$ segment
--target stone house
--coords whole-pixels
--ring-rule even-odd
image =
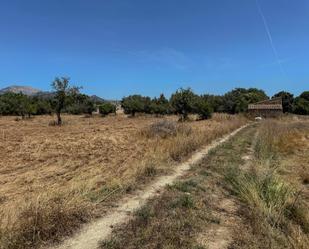
[[[281,116],[283,113],[282,98],[280,97],[276,98],[274,98],[267,100],[261,101],[253,104],[249,104],[248,107],[248,112],[249,116],[254,117],[263,117],[261,118],[276,117]]]

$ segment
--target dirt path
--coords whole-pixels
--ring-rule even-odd
[[[240,168],[244,170],[248,170],[249,167],[251,162],[254,157],[254,150],[257,142],[258,132],[259,131],[255,131],[254,136],[252,138],[251,146],[249,147],[247,152],[242,158],[245,162],[244,164],[240,165]]]
[[[173,174],[160,177],[152,184],[141,191],[137,191],[134,195],[123,199],[118,203],[117,207],[113,209],[105,216],[85,226],[74,236],[64,241],[61,245],[49,249],[96,249],[100,241],[107,238],[111,233],[114,226],[122,224],[128,221],[134,211],[144,205],[148,199],[158,195],[165,186],[174,182],[179,177],[185,174],[192,164],[198,163],[210,150],[223,143],[247,126],[247,125],[234,131],[228,135],[212,143],[196,153],[187,161],[179,165],[175,170]]]
[[[198,236],[198,240],[201,245],[205,246],[209,249],[227,249],[233,240],[233,228],[236,226],[240,226],[241,220],[237,213],[238,206],[233,199],[225,198],[218,194],[214,194],[212,197],[214,201],[217,200],[214,206],[214,210],[212,212],[213,216],[221,222],[218,224],[213,224],[209,227],[208,227],[206,231]]]
[[[212,191],[211,199],[212,213],[213,217],[219,221],[218,224],[214,223],[198,236],[198,240],[201,245],[206,247],[209,249],[228,249],[233,241],[233,234],[238,227],[245,227],[243,224],[243,220],[240,218],[238,213],[239,203],[224,189],[219,184],[221,177],[219,174],[215,174],[208,184]],[[252,161],[254,157],[254,148],[256,144],[257,140],[258,132],[256,131],[252,137],[251,143],[246,150],[246,152],[241,157],[245,163],[239,165],[240,169],[244,170],[248,170]]]

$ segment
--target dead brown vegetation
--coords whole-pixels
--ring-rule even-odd
[[[45,194],[38,196],[36,200],[18,201],[18,206],[10,206],[14,212],[2,213],[1,218],[0,241],[0,248],[34,248],[47,241],[57,242],[59,238],[69,235],[83,223],[87,222],[91,217],[91,205],[83,200],[77,195],[68,195],[64,196],[63,193],[45,193]],[[19,211],[16,210],[17,207]]]
[[[250,171],[246,172],[237,171],[227,175],[227,179],[233,190],[236,195],[247,205],[243,212],[251,227],[237,237],[235,244],[236,249],[245,247],[249,248],[307,248],[309,241],[308,233],[309,231],[309,214],[308,209],[309,201],[308,188],[304,186],[302,177],[309,169],[309,162],[307,157],[309,150],[309,123],[304,121],[294,121],[290,119],[283,120],[269,120],[262,122],[258,132],[258,136],[255,151],[256,158],[251,164]]]
[[[96,117],[86,119],[80,116],[65,116],[66,125],[59,127],[48,126],[49,117],[37,117],[26,122],[14,122],[14,117],[1,117],[0,122],[1,141],[0,146],[0,181],[1,185],[0,194],[1,205],[0,248],[33,248],[43,243],[56,241],[64,235],[70,234],[82,223],[98,215],[98,210],[104,209],[101,204],[137,187],[139,182],[145,182],[155,176],[171,170],[174,165],[188,156],[192,152],[216,138],[230,132],[244,124],[246,120],[237,116],[217,115],[211,120],[196,122],[189,122],[181,125],[174,123],[177,127],[176,134],[160,136],[151,136],[143,134],[142,130],[155,127],[154,123],[161,121],[157,118],[144,116],[129,119],[122,115],[104,118]],[[174,122],[178,119],[171,115],[165,122]]]
[[[277,249],[281,248],[302,249],[308,248],[309,238],[309,214],[308,210],[309,198],[305,172],[308,172],[309,132],[309,123],[303,120],[282,119],[284,120],[266,120],[246,128],[228,142],[215,149],[198,165],[194,165],[181,181],[168,187],[161,196],[152,199],[125,225],[116,227],[109,238],[102,242],[101,249],[139,248],[246,248],[257,249],[266,248]]]

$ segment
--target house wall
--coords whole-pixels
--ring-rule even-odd
[[[259,116],[265,118],[272,118],[281,116],[283,114],[282,110],[274,110],[258,109],[251,109],[249,110],[248,111],[248,115],[252,117],[257,117]]]

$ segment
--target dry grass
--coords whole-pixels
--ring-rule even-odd
[[[244,213],[251,224],[252,232],[247,231],[238,237],[238,242],[241,246],[235,248],[243,248],[244,245],[251,248],[307,248],[309,241],[309,214],[308,210],[309,204],[309,195],[308,188],[304,186],[304,180],[301,180],[304,172],[304,166],[308,171],[309,163],[308,159],[309,147],[309,123],[305,121],[296,121],[285,119],[280,121],[276,120],[268,120],[263,122],[260,126],[255,150],[256,160],[252,163],[250,171],[245,172],[235,168],[225,176],[234,193],[238,195],[245,204],[247,208]]]
[[[0,248],[34,248],[47,241],[57,242],[59,238],[69,235],[83,223],[87,222],[91,217],[91,205],[82,200],[83,199],[76,195],[66,195],[55,193],[51,196],[52,193],[48,193],[37,197],[37,200],[31,200],[17,203],[19,211],[16,210],[16,206],[12,206],[11,211],[1,215],[0,244]]]
[[[152,124],[141,131],[141,134],[146,137],[149,138],[156,138],[154,137],[163,138],[167,138],[172,136],[176,136],[178,131],[179,131],[179,126],[176,121],[173,121],[165,119],[164,120],[158,121]]]
[[[170,187],[161,197],[151,201],[144,207],[139,210],[135,213],[135,219],[131,220],[128,224],[116,231],[114,236],[110,239],[101,243],[101,248],[108,249],[123,249],[121,248],[132,249],[140,248],[149,249],[160,248],[179,249],[192,248],[201,249],[205,247],[198,247],[198,243],[194,239],[195,234],[201,231],[201,228],[212,222],[213,218],[207,210],[207,204],[204,199],[205,191],[201,186],[199,182],[186,181]]]
[[[101,249],[140,248],[221,248],[223,240],[228,242],[224,248],[277,249],[285,248],[302,249],[308,248],[309,240],[309,202],[308,187],[301,178],[304,172],[303,167],[308,167],[309,141],[309,123],[305,120],[285,120],[265,120],[258,126],[251,126],[244,130],[230,141],[215,149],[198,165],[193,166],[189,173],[179,182],[167,188],[162,195],[151,200],[142,208],[128,224],[116,228],[111,237],[101,244]],[[235,209],[227,203],[235,203]],[[257,137],[253,136],[258,128]],[[251,153],[250,160],[246,156]]]
[[[237,128],[244,124],[246,120],[237,116],[217,115],[211,120],[196,122],[190,122],[181,125],[177,124],[177,132],[171,136],[147,136],[141,132],[162,119],[147,117],[127,118],[123,115],[102,118],[98,117],[88,118],[77,116],[65,116],[66,125],[59,127],[48,126],[49,122],[52,118],[47,116],[16,122],[13,117],[0,117],[0,134],[1,138],[0,147],[0,183],[1,231],[0,248],[33,248],[42,243],[57,241],[59,237],[69,234],[82,223],[97,215],[100,209],[102,213],[102,202],[111,201],[119,194],[129,191],[148,179],[171,170],[171,166],[184,159],[194,151],[212,140]],[[165,118],[172,122],[176,121],[177,117],[172,116]]]
[[[256,156],[260,159],[261,156],[270,157],[269,153],[272,153],[274,157],[276,153],[287,154],[292,154],[304,146],[307,146],[307,139],[309,128],[309,123],[307,122],[294,121],[285,119],[280,121],[278,120],[268,120],[264,121],[259,131],[258,141],[256,150],[257,152]]]
[[[197,165],[193,165],[190,171],[177,182],[167,187],[161,195],[152,199],[142,208],[135,213],[135,217],[123,226],[116,227],[111,237],[101,243],[101,249],[120,249],[124,248],[133,249],[137,248],[152,249],[163,248],[176,249],[186,249],[190,248],[197,249],[211,248],[200,236],[205,231],[221,225],[222,219],[216,215],[217,211],[227,207],[223,205],[224,194],[222,194],[222,178],[212,171],[227,163],[238,163],[246,148],[242,146],[242,140],[240,136],[236,136],[233,142],[237,139],[237,143],[229,142],[215,149]],[[221,229],[218,236],[224,240]],[[247,130],[242,132],[248,134]],[[220,240],[218,246],[222,245]]]

